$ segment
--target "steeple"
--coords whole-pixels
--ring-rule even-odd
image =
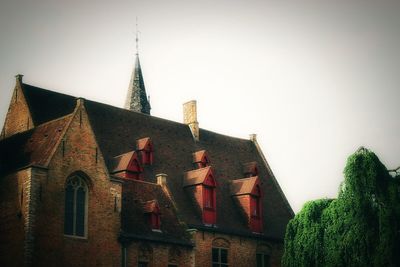
[[[135,65],[132,73],[130,82],[128,87],[128,91],[125,103],[125,108],[134,111],[144,113],[150,115],[150,111],[151,107],[146,92],[139,58],[138,39],[138,32],[136,29],[136,52]],[[137,28],[137,23],[136,26]]]

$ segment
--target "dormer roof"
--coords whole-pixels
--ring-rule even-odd
[[[138,151],[145,150],[148,146],[152,144],[150,137],[146,137],[144,138],[138,139],[136,143],[136,146]]]
[[[134,151],[129,151],[129,152],[119,155],[113,158],[110,163],[110,171],[111,173],[115,173],[127,170],[137,172],[141,172],[144,170],[143,169],[139,163],[138,157],[136,152]]]
[[[191,186],[205,183],[207,178],[211,175],[212,175],[212,168],[209,166],[203,168],[189,171],[184,174],[183,187]]]
[[[256,195],[257,194],[256,190],[256,186],[257,184],[258,186],[259,182],[258,176],[252,176],[254,177],[245,178],[234,180],[232,181],[231,186],[231,195],[237,196],[239,195],[252,194]]]
[[[208,154],[207,154],[206,150],[202,150],[198,151],[194,153],[193,154],[193,163],[204,162],[209,162]]]
[[[152,199],[154,200],[150,200],[143,203],[143,209],[144,213],[159,213],[159,208],[158,203],[156,199]]]

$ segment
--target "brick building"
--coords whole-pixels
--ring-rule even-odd
[[[16,83],[0,139],[0,266],[280,266],[286,224],[293,216],[293,212],[278,184],[253,134],[248,140],[226,136],[199,128],[195,100],[184,104],[184,124],[151,116],[139,60],[137,55],[124,109],[40,88],[23,83],[22,75],[16,75]]]

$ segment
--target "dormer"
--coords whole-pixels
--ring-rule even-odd
[[[245,178],[246,177],[253,177],[258,175],[258,171],[257,162],[253,161],[254,162],[248,162],[243,164],[242,169]]]
[[[246,178],[233,180],[231,186],[231,194],[241,208],[251,231],[257,233],[262,233],[263,229],[262,202],[262,195],[259,178],[256,176]]]
[[[148,224],[154,232],[155,231],[160,231],[161,227],[161,221],[160,216],[161,214],[159,206],[157,201],[155,200],[151,200],[143,203],[143,208],[146,219]]]
[[[115,175],[122,178],[139,180],[143,177],[142,176],[143,169],[140,163],[137,153],[135,151],[131,151],[115,157],[114,157],[111,163],[112,167],[111,168],[111,174]]]
[[[137,152],[139,153],[142,165],[152,165],[153,163],[153,145],[151,140],[150,137],[146,137],[137,140]]]
[[[200,209],[202,220],[205,225],[211,226],[216,224],[216,183],[213,172],[210,166],[198,169],[186,172],[184,176],[183,187],[188,190],[194,199],[196,203]]]
[[[205,150],[200,150],[202,151],[198,151],[194,153],[193,154],[193,163],[195,166],[195,167],[199,169],[202,168],[209,166],[210,166],[210,162],[207,151]]]

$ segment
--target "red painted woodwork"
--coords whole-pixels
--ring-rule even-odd
[[[203,191],[203,223],[208,224],[216,224],[216,195],[215,191],[216,185],[215,181],[212,175],[210,174],[205,180],[202,187]]]
[[[261,191],[259,185],[256,185],[252,192],[250,196],[250,227],[253,232],[256,232],[261,233],[262,231],[262,219],[261,198]]]
[[[151,219],[150,223],[152,228],[153,229],[157,229],[159,230],[161,225],[160,216],[160,212],[158,206],[155,211],[152,212],[150,217]]]
[[[146,137],[148,138],[145,138],[138,140],[138,144],[137,148],[140,153],[141,163],[144,165],[152,165],[153,163],[153,146],[150,138]]]

